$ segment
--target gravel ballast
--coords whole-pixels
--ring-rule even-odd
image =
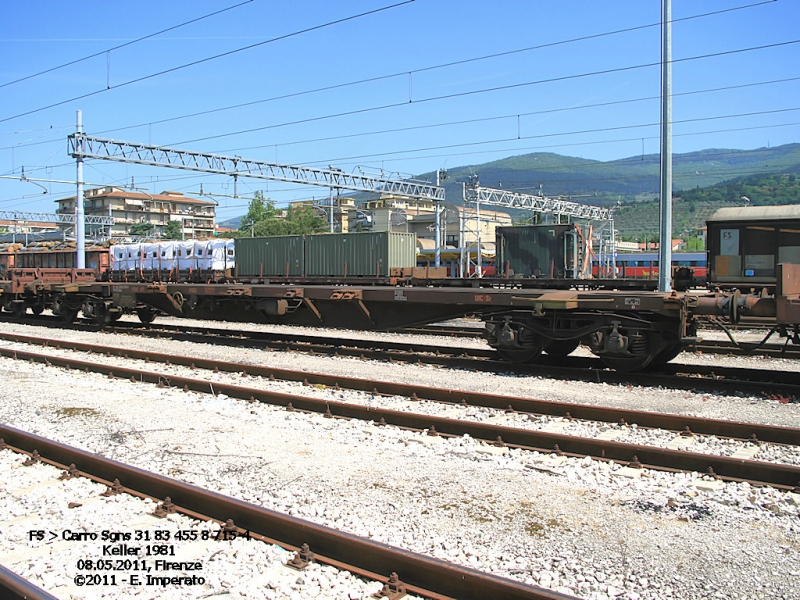
[[[0,419],[10,425],[274,509],[376,540],[584,598],[800,598],[800,496],[767,488],[711,481],[694,474],[669,474],[645,470],[637,477],[622,476],[619,466],[589,459],[553,459],[533,452],[495,448],[469,438],[441,439],[392,428],[298,413],[224,397],[189,393],[1,358]],[[32,326],[0,324],[0,330],[280,367],[514,395],[797,426],[800,406],[753,397],[726,397],[680,391],[562,381],[497,373],[490,375],[412,365],[390,365],[382,363],[97,334],[42,330]],[[265,587],[244,597],[271,597]]]

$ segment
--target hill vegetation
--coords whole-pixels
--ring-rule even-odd
[[[445,183],[447,203],[461,205],[462,185],[471,176],[478,176],[481,185],[555,197],[568,196],[575,201],[608,206],[617,205],[616,226],[624,240],[655,240],[658,232],[659,155],[645,155],[604,162],[549,153],[531,153],[480,164],[452,168]],[[704,225],[706,219],[720,207],[749,204],[754,205],[800,203],[800,143],[752,150],[710,149],[673,156],[673,217],[675,237],[687,237]],[[265,221],[258,229],[266,233],[325,229],[306,211],[301,211],[284,220],[269,218],[261,219],[256,213],[230,220],[222,224],[243,230],[254,232],[253,221]],[[511,211],[513,219],[520,222],[530,219],[531,212]],[[267,213],[275,212],[275,206],[261,195],[259,199]],[[435,176],[430,172],[419,177],[431,181]],[[354,193],[355,198],[366,199],[366,195]]]
[[[757,175],[738,178],[703,188],[698,188],[673,194],[673,215],[674,237],[686,238],[705,224],[706,219],[719,208],[727,206],[760,205],[780,205],[800,203],[800,176],[793,173]],[[643,241],[656,238],[658,231],[659,209],[658,202],[651,202],[625,204],[616,211],[615,224],[624,239]]]
[[[552,197],[564,195],[592,204],[608,204],[652,199],[659,192],[659,156],[655,154],[636,156],[606,162],[563,156],[552,153],[531,153],[480,164],[449,169],[449,178],[445,186],[449,203],[461,203],[461,183],[476,174],[483,186],[507,189],[527,193],[540,193]],[[777,147],[751,150],[710,149],[673,156],[673,188],[679,192],[703,188],[734,179],[755,175],[800,173],[800,144],[789,144]],[[434,180],[433,173],[420,175],[422,179]]]
[[[658,235],[659,207],[657,202],[659,187],[659,155],[646,155],[605,162],[562,156],[551,153],[535,153],[511,157],[483,164],[450,169],[446,189],[449,202],[460,203],[462,181],[475,174],[482,185],[553,197],[568,196],[575,201],[607,206],[617,205],[615,224],[624,240],[655,240]],[[714,149],[673,155],[673,220],[675,237],[687,237],[704,225],[706,219],[722,206],[800,203],[800,144],[789,144],[783,146],[750,150]],[[531,214],[523,211],[510,211],[515,220],[520,222],[530,219]]]

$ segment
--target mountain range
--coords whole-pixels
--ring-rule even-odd
[[[559,155],[552,153],[534,153],[514,156],[482,164],[457,167],[448,170],[448,179],[445,183],[448,202],[461,202],[461,182],[476,174],[482,186],[500,188],[527,193],[540,193],[552,197],[563,195],[576,197],[575,200],[595,204],[605,204],[653,198],[659,191],[659,154],[650,154],[607,161],[600,161]],[[800,144],[794,143],[772,148],[761,148],[752,150],[712,149],[673,155],[673,189],[677,193],[683,190],[706,187],[725,181],[755,174],[800,172]],[[434,180],[434,173],[421,174],[420,179]]]
[[[659,154],[646,154],[609,161],[601,161],[548,153],[533,153],[513,156],[487,163],[450,168],[444,184],[447,203],[461,204],[462,184],[475,175],[482,186],[555,197],[568,196],[574,201],[600,205],[617,205],[617,227],[625,237],[645,237],[656,234],[657,228],[659,177]],[[770,193],[785,203],[799,201],[800,183],[792,176],[790,193],[777,194],[775,185],[783,185],[783,179],[776,184],[754,188],[752,184],[765,176],[773,175],[786,177],[800,173],[800,142],[780,146],[748,150],[726,149],[710,149],[673,155],[673,197],[687,196],[691,203],[684,207],[676,206],[676,234],[683,234],[702,225],[705,218],[718,207],[737,201],[746,192],[757,196],[755,203],[772,203]],[[223,221],[220,225],[237,228],[241,217]],[[521,211],[510,211],[515,219],[529,218],[531,214]],[[435,181],[435,173],[423,173],[418,179]]]

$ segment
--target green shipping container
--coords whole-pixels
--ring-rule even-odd
[[[588,229],[574,224],[541,224],[539,225],[500,227],[496,229],[496,258],[498,274],[502,275],[509,269],[511,275],[540,278],[578,278],[586,260],[583,241],[588,235]]]
[[[289,236],[275,236],[255,238],[236,238],[235,243],[237,277],[266,277],[303,276],[305,272],[305,252],[304,243],[305,235],[291,235]]]
[[[391,268],[416,267],[416,233],[370,232],[366,233],[329,234],[310,235],[306,237],[306,275],[310,277],[387,277]]]

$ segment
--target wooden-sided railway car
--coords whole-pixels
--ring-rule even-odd
[[[738,288],[743,290],[767,288],[773,291],[778,283],[778,264],[800,264],[800,205],[766,206],[720,208],[707,222],[708,232],[708,259],[709,283],[720,288]]]

